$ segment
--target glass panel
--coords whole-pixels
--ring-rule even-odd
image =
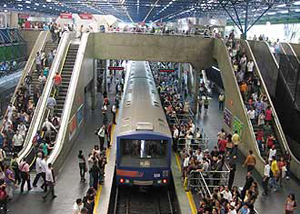
[[[167,167],[167,140],[135,140],[121,139],[120,143],[121,155],[121,166],[144,167]]]

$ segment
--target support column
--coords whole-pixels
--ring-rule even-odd
[[[179,63],[178,66],[178,76],[177,77],[179,78],[178,83],[179,87],[179,91],[182,91],[182,63]]]
[[[250,1],[246,0],[246,7],[245,12],[246,10],[245,19],[244,34],[242,35],[243,39],[245,39],[246,41],[247,37],[248,25],[248,14],[249,6],[249,2]]]
[[[193,73],[194,81],[195,84],[194,85],[195,89],[194,87],[194,95],[193,102],[194,102],[193,109],[195,115],[197,112],[198,101],[199,87],[199,71],[200,73],[199,69],[193,69]]]
[[[97,79],[97,59],[93,59],[93,77],[91,89],[91,109],[94,110],[95,110],[96,106],[96,95]]]

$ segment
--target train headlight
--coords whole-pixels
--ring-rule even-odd
[[[164,179],[162,180],[164,184],[167,184],[168,180],[166,179]]]
[[[120,183],[124,183],[124,179],[122,177],[120,180]]]
[[[162,180],[157,180],[157,183],[160,184],[162,183]]]
[[[126,178],[125,183],[130,183],[130,181],[131,180],[127,179]]]

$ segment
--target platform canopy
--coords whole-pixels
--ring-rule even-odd
[[[258,20],[299,20],[300,18],[300,0],[0,0],[0,9],[7,10],[25,11],[33,11],[57,15],[64,13],[74,13],[78,14],[87,13],[91,14],[112,15],[125,22],[145,22],[147,23],[157,21],[173,21],[180,18],[189,17],[203,17],[224,18],[241,28],[246,24],[249,27]]]

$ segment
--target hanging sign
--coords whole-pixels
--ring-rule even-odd
[[[79,17],[82,19],[88,20],[93,19],[93,15],[91,14],[86,14],[88,13],[84,14],[79,14]]]
[[[175,72],[175,70],[173,69],[159,69],[159,72]]]
[[[60,16],[61,19],[72,19],[72,14],[70,13],[61,13]]]
[[[109,70],[124,70],[124,67],[112,66],[108,67]]]
[[[29,18],[29,14],[24,14],[20,13],[19,15],[18,13],[18,17],[21,19],[28,19]]]

